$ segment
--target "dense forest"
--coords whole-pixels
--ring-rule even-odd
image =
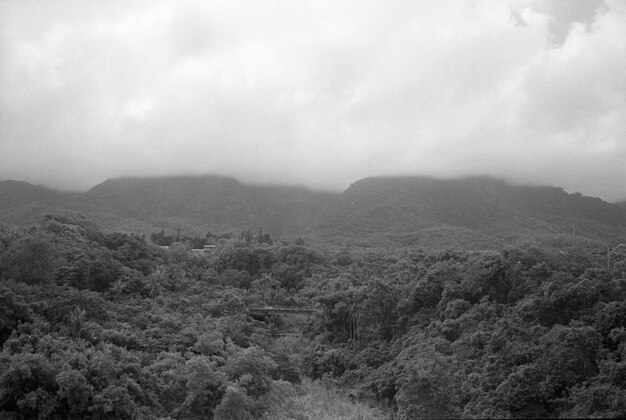
[[[12,419],[49,418],[263,418],[282,419],[335,418],[442,418],[626,417],[626,245],[594,246],[578,244],[568,247],[526,246],[483,251],[313,246],[303,240],[273,241],[261,231],[221,237],[206,234],[217,246],[208,256],[189,253],[191,243],[202,242],[202,238],[184,238],[165,249],[142,235],[104,231],[80,215],[48,215],[38,225],[22,230],[4,227],[0,232],[0,417]],[[261,319],[250,314],[250,307],[313,307],[314,314],[297,320],[282,316]],[[317,404],[329,402],[344,413],[326,411]]]

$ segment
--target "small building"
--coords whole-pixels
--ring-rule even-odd
[[[208,255],[212,254],[215,250],[216,249],[216,245],[204,245],[203,248],[194,248],[190,250],[191,254],[194,255]]]

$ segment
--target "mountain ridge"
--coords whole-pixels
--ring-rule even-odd
[[[231,231],[262,228],[277,238],[303,236],[319,241],[359,245],[493,247],[532,241],[548,242],[558,246],[582,241],[618,243],[626,241],[626,204],[613,204],[577,193],[569,194],[559,187],[518,185],[493,177],[479,176],[451,179],[440,179],[422,176],[386,177],[371,177],[355,181],[343,192],[321,192],[298,186],[265,186],[245,184],[233,178],[207,175],[145,178],[117,178],[106,180],[84,193],[68,193],[17,181],[0,181],[0,222],[15,224],[34,223],[37,216],[52,212],[81,212],[94,219],[105,228],[148,232],[163,229],[179,229],[190,233],[203,234],[207,231]]]

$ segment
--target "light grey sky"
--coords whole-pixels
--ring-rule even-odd
[[[626,198],[626,2],[622,0],[400,1],[361,0],[145,1],[30,1],[0,0],[0,179],[19,179],[60,188],[86,189],[110,177],[185,174],[221,174],[256,183],[303,184],[313,188],[342,189],[358,179],[373,175],[416,174],[447,176],[486,174],[526,183],[550,184],[611,200]]]

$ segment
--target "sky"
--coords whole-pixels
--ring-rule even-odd
[[[427,175],[439,177],[489,175],[521,183],[552,185],[611,201],[626,199],[626,0],[462,0],[378,0],[158,1],[99,0],[53,1],[0,0],[0,179],[22,180],[56,188],[84,191],[106,179],[123,176],[155,176],[185,174],[218,174],[257,184],[304,185],[314,189],[341,190],[360,178],[387,175]]]

